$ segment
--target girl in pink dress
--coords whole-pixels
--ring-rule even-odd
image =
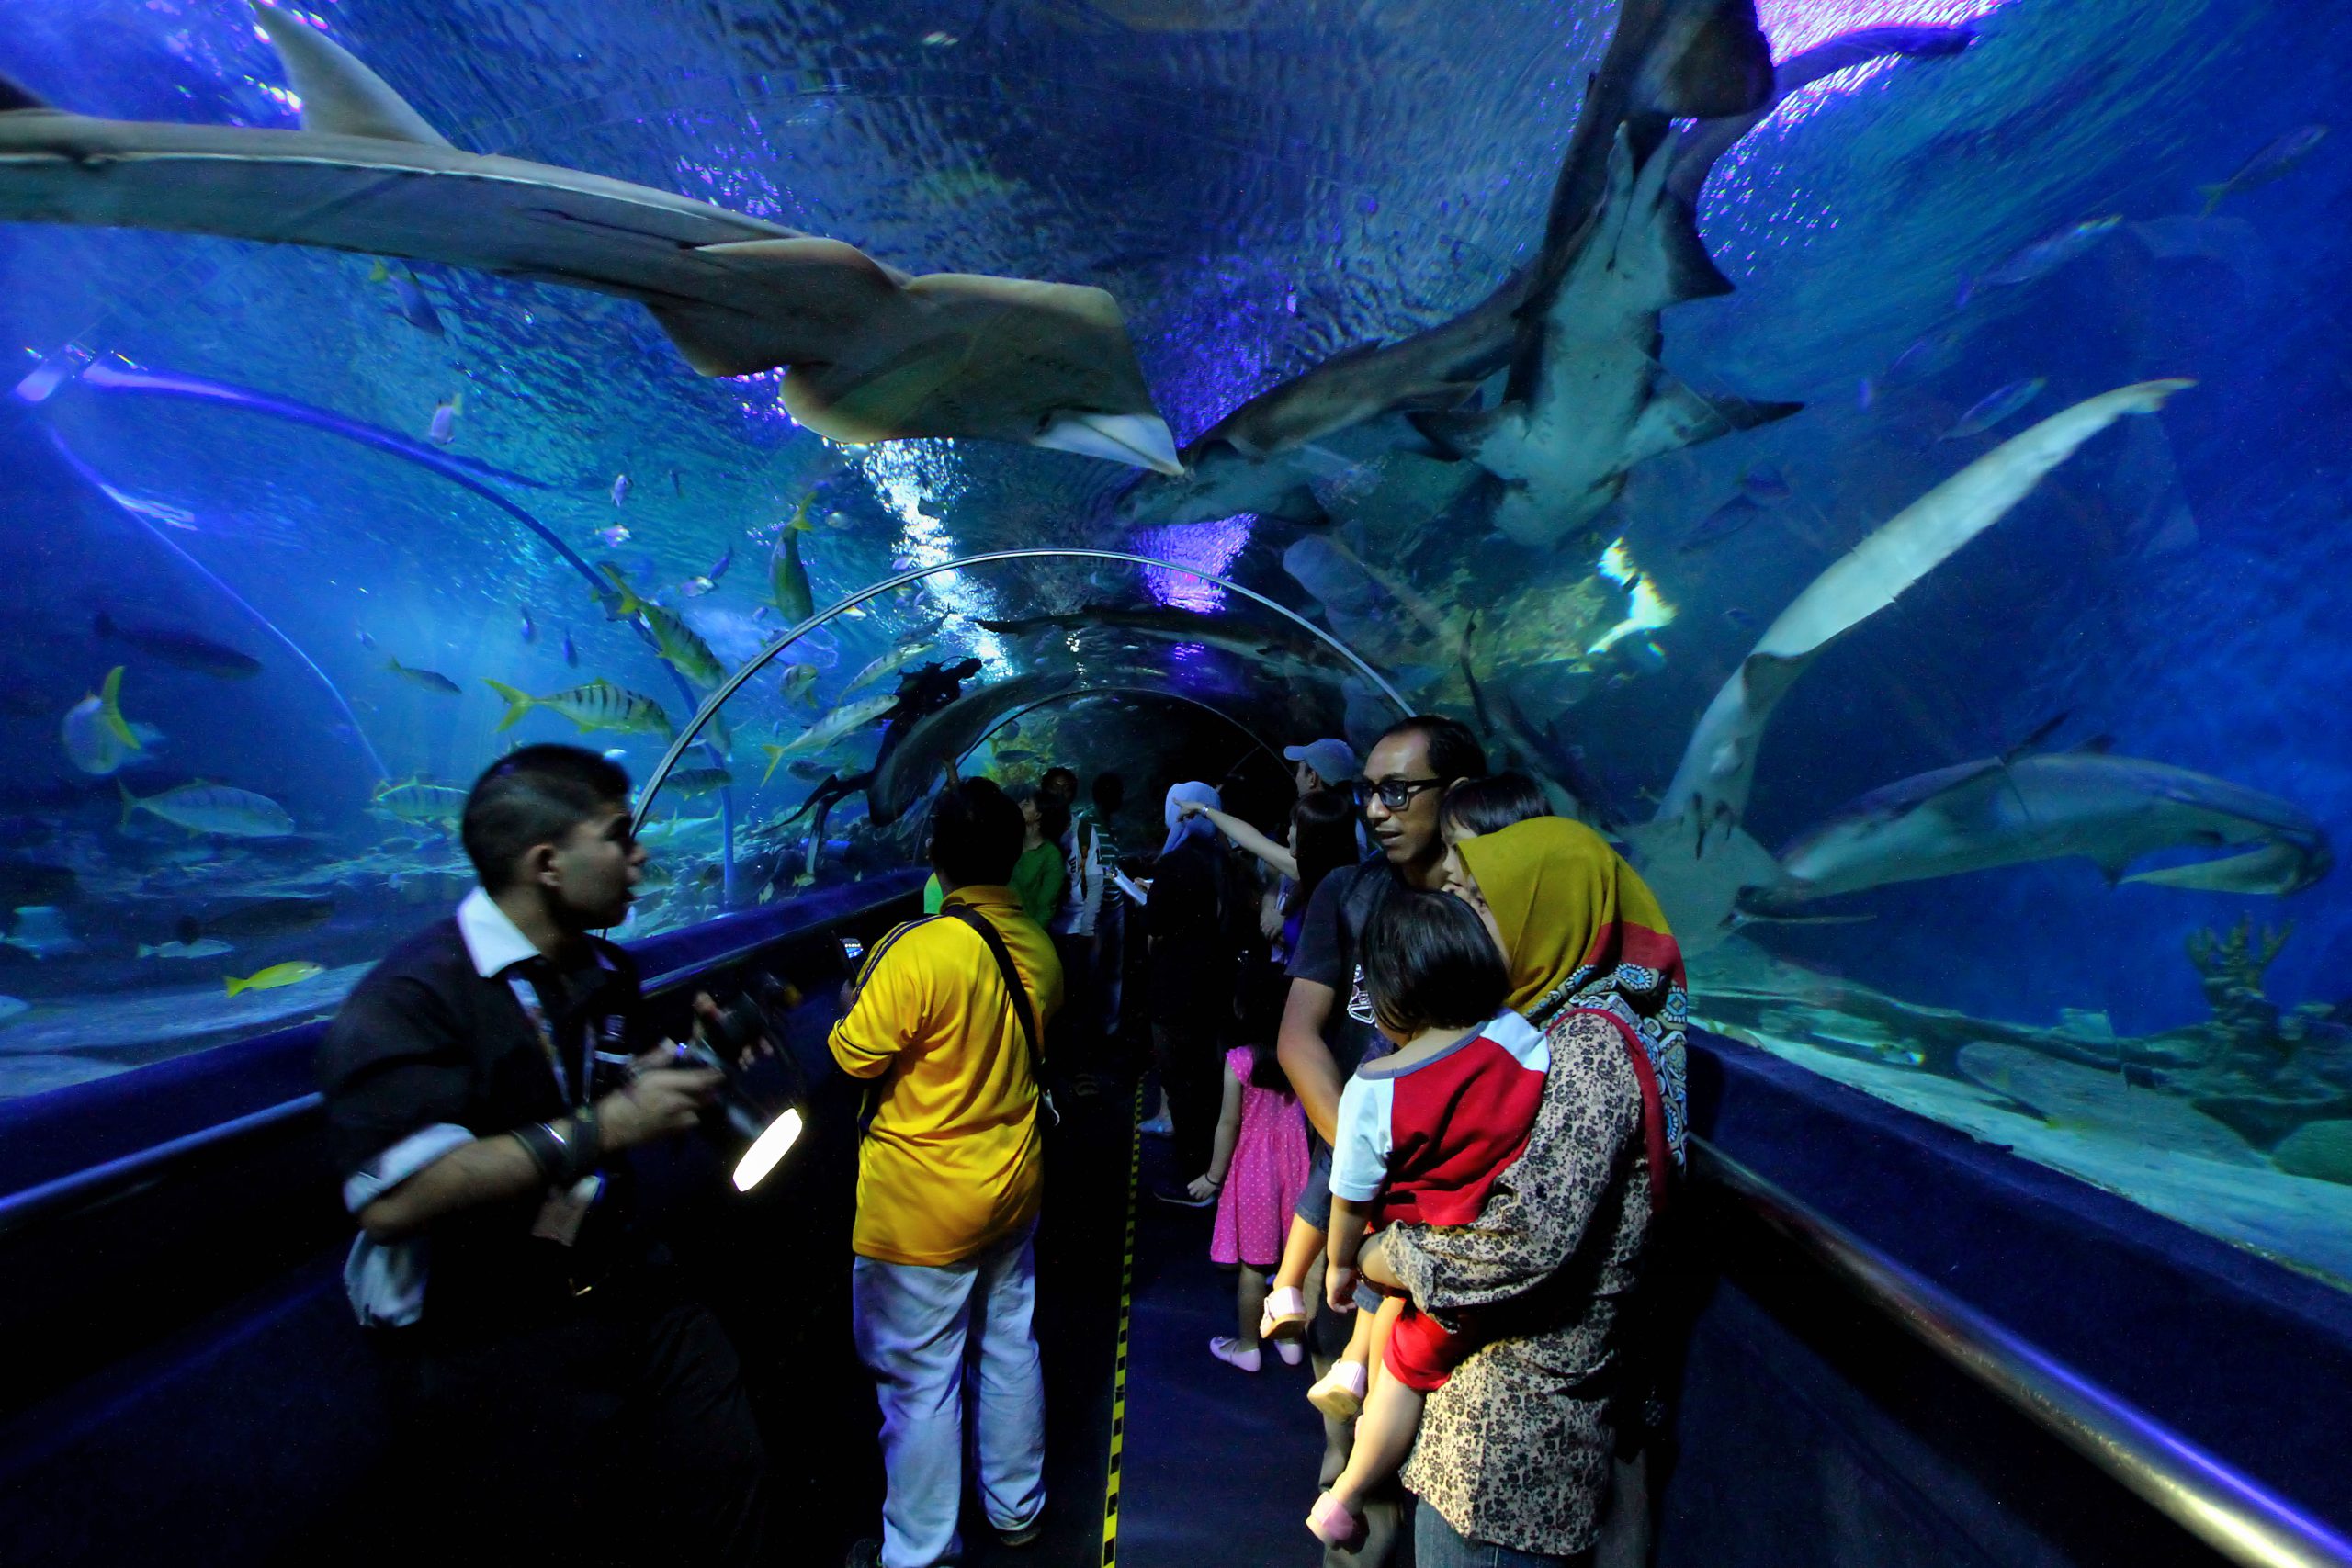
[[[1211,1339],[1211,1354],[1239,1370],[1255,1373],[1262,1364],[1258,1332],[1269,1275],[1282,1257],[1288,1222],[1307,1178],[1309,1155],[1305,1119],[1270,1044],[1229,1050],[1225,1061],[1223,1100],[1209,1171],[1190,1184],[1195,1197],[1216,1196],[1217,1205],[1211,1244],[1212,1260],[1238,1267],[1237,1302],[1239,1333]],[[1296,1343],[1278,1341],[1275,1348],[1287,1364],[1297,1364],[1303,1352]]]

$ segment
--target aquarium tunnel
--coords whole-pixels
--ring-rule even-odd
[[[413,1562],[2352,1565],[2352,30],[2336,8],[2282,0],[0,0],[0,1556],[10,1566]],[[422,1383],[469,1355],[479,1388],[580,1394],[576,1365],[530,1337],[465,1337],[461,1280],[500,1257],[563,1275],[563,1323],[638,1310],[560,1249],[627,1216],[632,1268],[654,1269],[724,1370],[733,1446],[652,1439],[627,1400],[558,1407]],[[1253,1334],[1252,1279],[1283,1280],[1300,1182],[1379,1157],[1375,1225],[1436,1262],[1395,1285],[1454,1358],[1392,1429],[1403,1354],[1311,1311],[1339,1243],[1309,1232],[1306,1366]],[[1418,961],[1376,926],[1453,919],[1447,887],[1483,911],[1514,987],[1550,931],[1558,980],[1474,1037],[1546,1042],[1520,1099],[1416,1110],[1411,1074],[1440,1044],[1376,999]],[[1033,1024],[980,943],[938,1011],[858,1057],[890,987],[987,897],[944,845],[1023,801],[1032,835],[992,939],[1018,948]],[[506,1424],[576,1495],[466,1472],[488,1507],[552,1511],[523,1547],[436,1533],[441,1407]],[[972,1456],[916,1475],[891,1287],[968,1334]],[[876,1252],[877,1162],[905,1155],[941,1184],[908,1213],[1028,1194],[987,1247]],[[1487,1140],[1484,1208],[1399,1208],[1411,1140],[1321,1143],[1330,1112]],[[1440,839],[1442,720],[1554,825]],[[761,1489],[763,1525],[625,1547],[729,1476]],[[701,1100],[656,1136],[650,1041],[710,1042]],[[634,969],[643,995],[604,1023],[541,1006]],[[386,1001],[428,950],[474,1012]],[[497,808],[496,778],[568,767],[587,794]],[[788,1112],[798,1136],[761,1180],[741,1146]],[[1504,869],[1542,852],[1583,857],[1578,888]],[[1353,1450],[1403,1434],[1354,1509]],[[1032,1382],[1000,1384],[1003,1340],[1036,1346]]]

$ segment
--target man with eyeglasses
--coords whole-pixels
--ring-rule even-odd
[[[1310,900],[1288,972],[1292,980],[1277,1043],[1279,1058],[1317,1137],[1317,1159],[1297,1215],[1318,1229],[1328,1229],[1329,1150],[1341,1086],[1363,1058],[1386,1051],[1363,989],[1359,955],[1362,934],[1388,890],[1401,886],[1434,889],[1442,885],[1445,850],[1439,829],[1441,802],[1449,784],[1487,773],[1484,751],[1467,726],[1442,716],[1419,716],[1400,721],[1378,739],[1351,787],[1374,852],[1356,866],[1326,877]],[[1326,1562],[1363,1567],[1390,1562],[1400,1532],[1399,1494],[1392,1486],[1388,1496],[1373,1498],[1364,1512],[1369,1537],[1352,1554],[1327,1548]],[[1326,1416],[1325,1483],[1344,1465],[1351,1435],[1350,1425]],[[1327,1369],[1318,1344],[1317,1374]]]

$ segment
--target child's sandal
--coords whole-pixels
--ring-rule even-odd
[[[1361,1414],[1368,1388],[1367,1368],[1363,1363],[1345,1359],[1334,1363],[1330,1370],[1310,1388],[1307,1396],[1308,1402],[1325,1415],[1338,1420],[1352,1419]]]
[[[1328,1490],[1320,1495],[1306,1519],[1308,1529],[1328,1546],[1347,1551],[1352,1551],[1363,1545],[1367,1533],[1365,1523],[1360,1516],[1349,1510]]]
[[[1302,1290],[1291,1287],[1281,1287],[1271,1291],[1265,1300],[1260,1328],[1260,1340],[1281,1340],[1303,1337],[1312,1314],[1305,1301]]]

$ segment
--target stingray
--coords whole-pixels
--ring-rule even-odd
[[[643,302],[691,367],[706,376],[740,376],[787,366],[782,400],[797,421],[837,442],[864,443],[910,437],[972,437],[1023,442],[1175,472],[1172,439],[1153,406],[1115,300],[1097,288],[958,274],[908,276],[853,247],[653,188],[520,159],[457,150],[375,73],[318,29],[275,7],[255,6],[303,107],[300,130],[117,121],[56,110],[14,84],[0,84],[0,219],[197,232],[433,262],[621,296]]]

